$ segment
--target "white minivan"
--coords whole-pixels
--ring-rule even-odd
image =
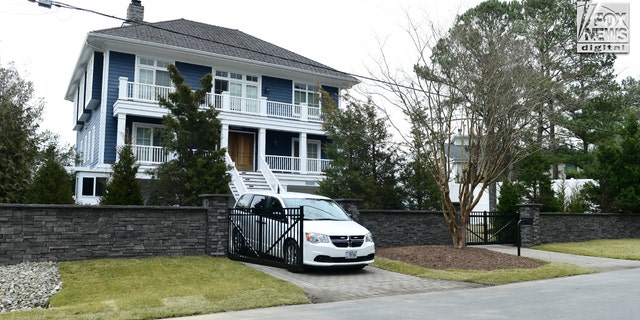
[[[327,197],[311,194],[287,192],[283,193],[276,193],[268,191],[251,191],[240,196],[234,207],[234,211],[242,214],[231,220],[233,225],[231,238],[232,246],[242,246],[245,250],[254,252],[258,255],[266,252],[270,255],[284,260],[287,264],[292,265],[297,262],[298,243],[303,242],[303,266],[312,267],[345,267],[357,269],[362,268],[374,261],[375,247],[371,233],[364,227],[352,220],[339,204]],[[302,208],[304,214],[302,239],[298,242],[291,239],[285,239],[284,231],[292,228],[290,218],[286,217],[284,212],[296,208]],[[249,213],[251,218],[243,220],[242,212]]]

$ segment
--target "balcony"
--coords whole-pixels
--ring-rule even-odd
[[[223,112],[228,112],[259,115],[268,117],[319,123],[323,122],[321,108],[302,104],[285,103],[272,101],[268,101],[265,97],[254,99],[241,97],[231,96],[229,92],[224,92],[220,94],[207,93],[205,104],[200,107],[204,108],[209,105]],[[174,92],[175,88],[171,87],[167,87],[131,82],[125,77],[119,78],[119,100],[139,102],[153,104],[159,108],[159,101],[158,97],[168,99],[169,93]],[[113,113],[117,113],[116,109]]]
[[[273,172],[278,173],[288,173],[299,174],[303,173],[314,174],[323,174],[323,170],[331,164],[331,161],[327,159],[306,159],[306,169],[301,166],[303,160],[299,157],[267,155],[265,157],[266,163]],[[170,153],[161,147],[140,145],[132,145],[133,152],[139,164],[144,165],[158,165],[176,158],[174,154]]]

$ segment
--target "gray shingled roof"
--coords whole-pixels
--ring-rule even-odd
[[[357,79],[349,75],[285,49],[247,34],[241,31],[182,19],[152,23],[146,23],[101,30],[91,32],[90,34],[100,34],[190,49],[211,53],[251,60],[292,68],[323,75],[340,78],[349,82],[358,83]]]

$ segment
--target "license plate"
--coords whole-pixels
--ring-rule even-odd
[[[345,254],[345,258],[348,259],[356,259],[357,257],[357,251],[347,251]]]

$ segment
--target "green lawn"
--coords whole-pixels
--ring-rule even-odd
[[[640,260],[640,238],[636,239],[626,239],[604,240],[594,240],[585,242],[565,243],[556,243],[543,245],[534,247],[534,249],[566,253],[570,253],[580,255],[631,260]]]
[[[234,261],[222,257],[216,258],[202,256],[196,257],[129,259],[106,259],[58,263],[64,289],[50,300],[51,308],[0,314],[0,320],[12,319],[153,319],[212,313],[273,306],[310,303],[300,288]],[[566,264],[550,263],[536,269],[517,269],[486,271],[452,270],[440,270],[428,269],[378,257],[373,266],[420,277],[488,284],[500,284],[591,273],[595,271]],[[640,260],[640,239],[604,240],[574,243],[550,244],[536,247],[536,249],[605,257]]]
[[[484,284],[495,285],[551,278],[590,273],[594,273],[596,271],[568,264],[558,263],[549,263],[534,269],[512,269],[492,270],[488,271],[484,270],[441,270],[424,268],[398,261],[377,257],[372,266],[391,271],[425,278],[469,282]]]
[[[52,298],[50,302],[51,308],[0,314],[0,319],[152,319],[229,311],[274,306],[310,303],[301,288],[226,258],[202,257],[130,259],[106,259],[59,263],[63,290]]]
[[[440,270],[423,268],[397,261],[377,257],[373,266],[392,271],[427,278],[471,282],[483,284],[501,284],[559,277],[590,273],[595,271],[568,264],[556,263],[550,263],[536,269],[512,269],[487,271],[465,270]],[[547,244],[534,247],[534,249],[601,257],[635,260],[640,260],[640,239],[619,239],[615,240],[597,240],[584,242]]]

